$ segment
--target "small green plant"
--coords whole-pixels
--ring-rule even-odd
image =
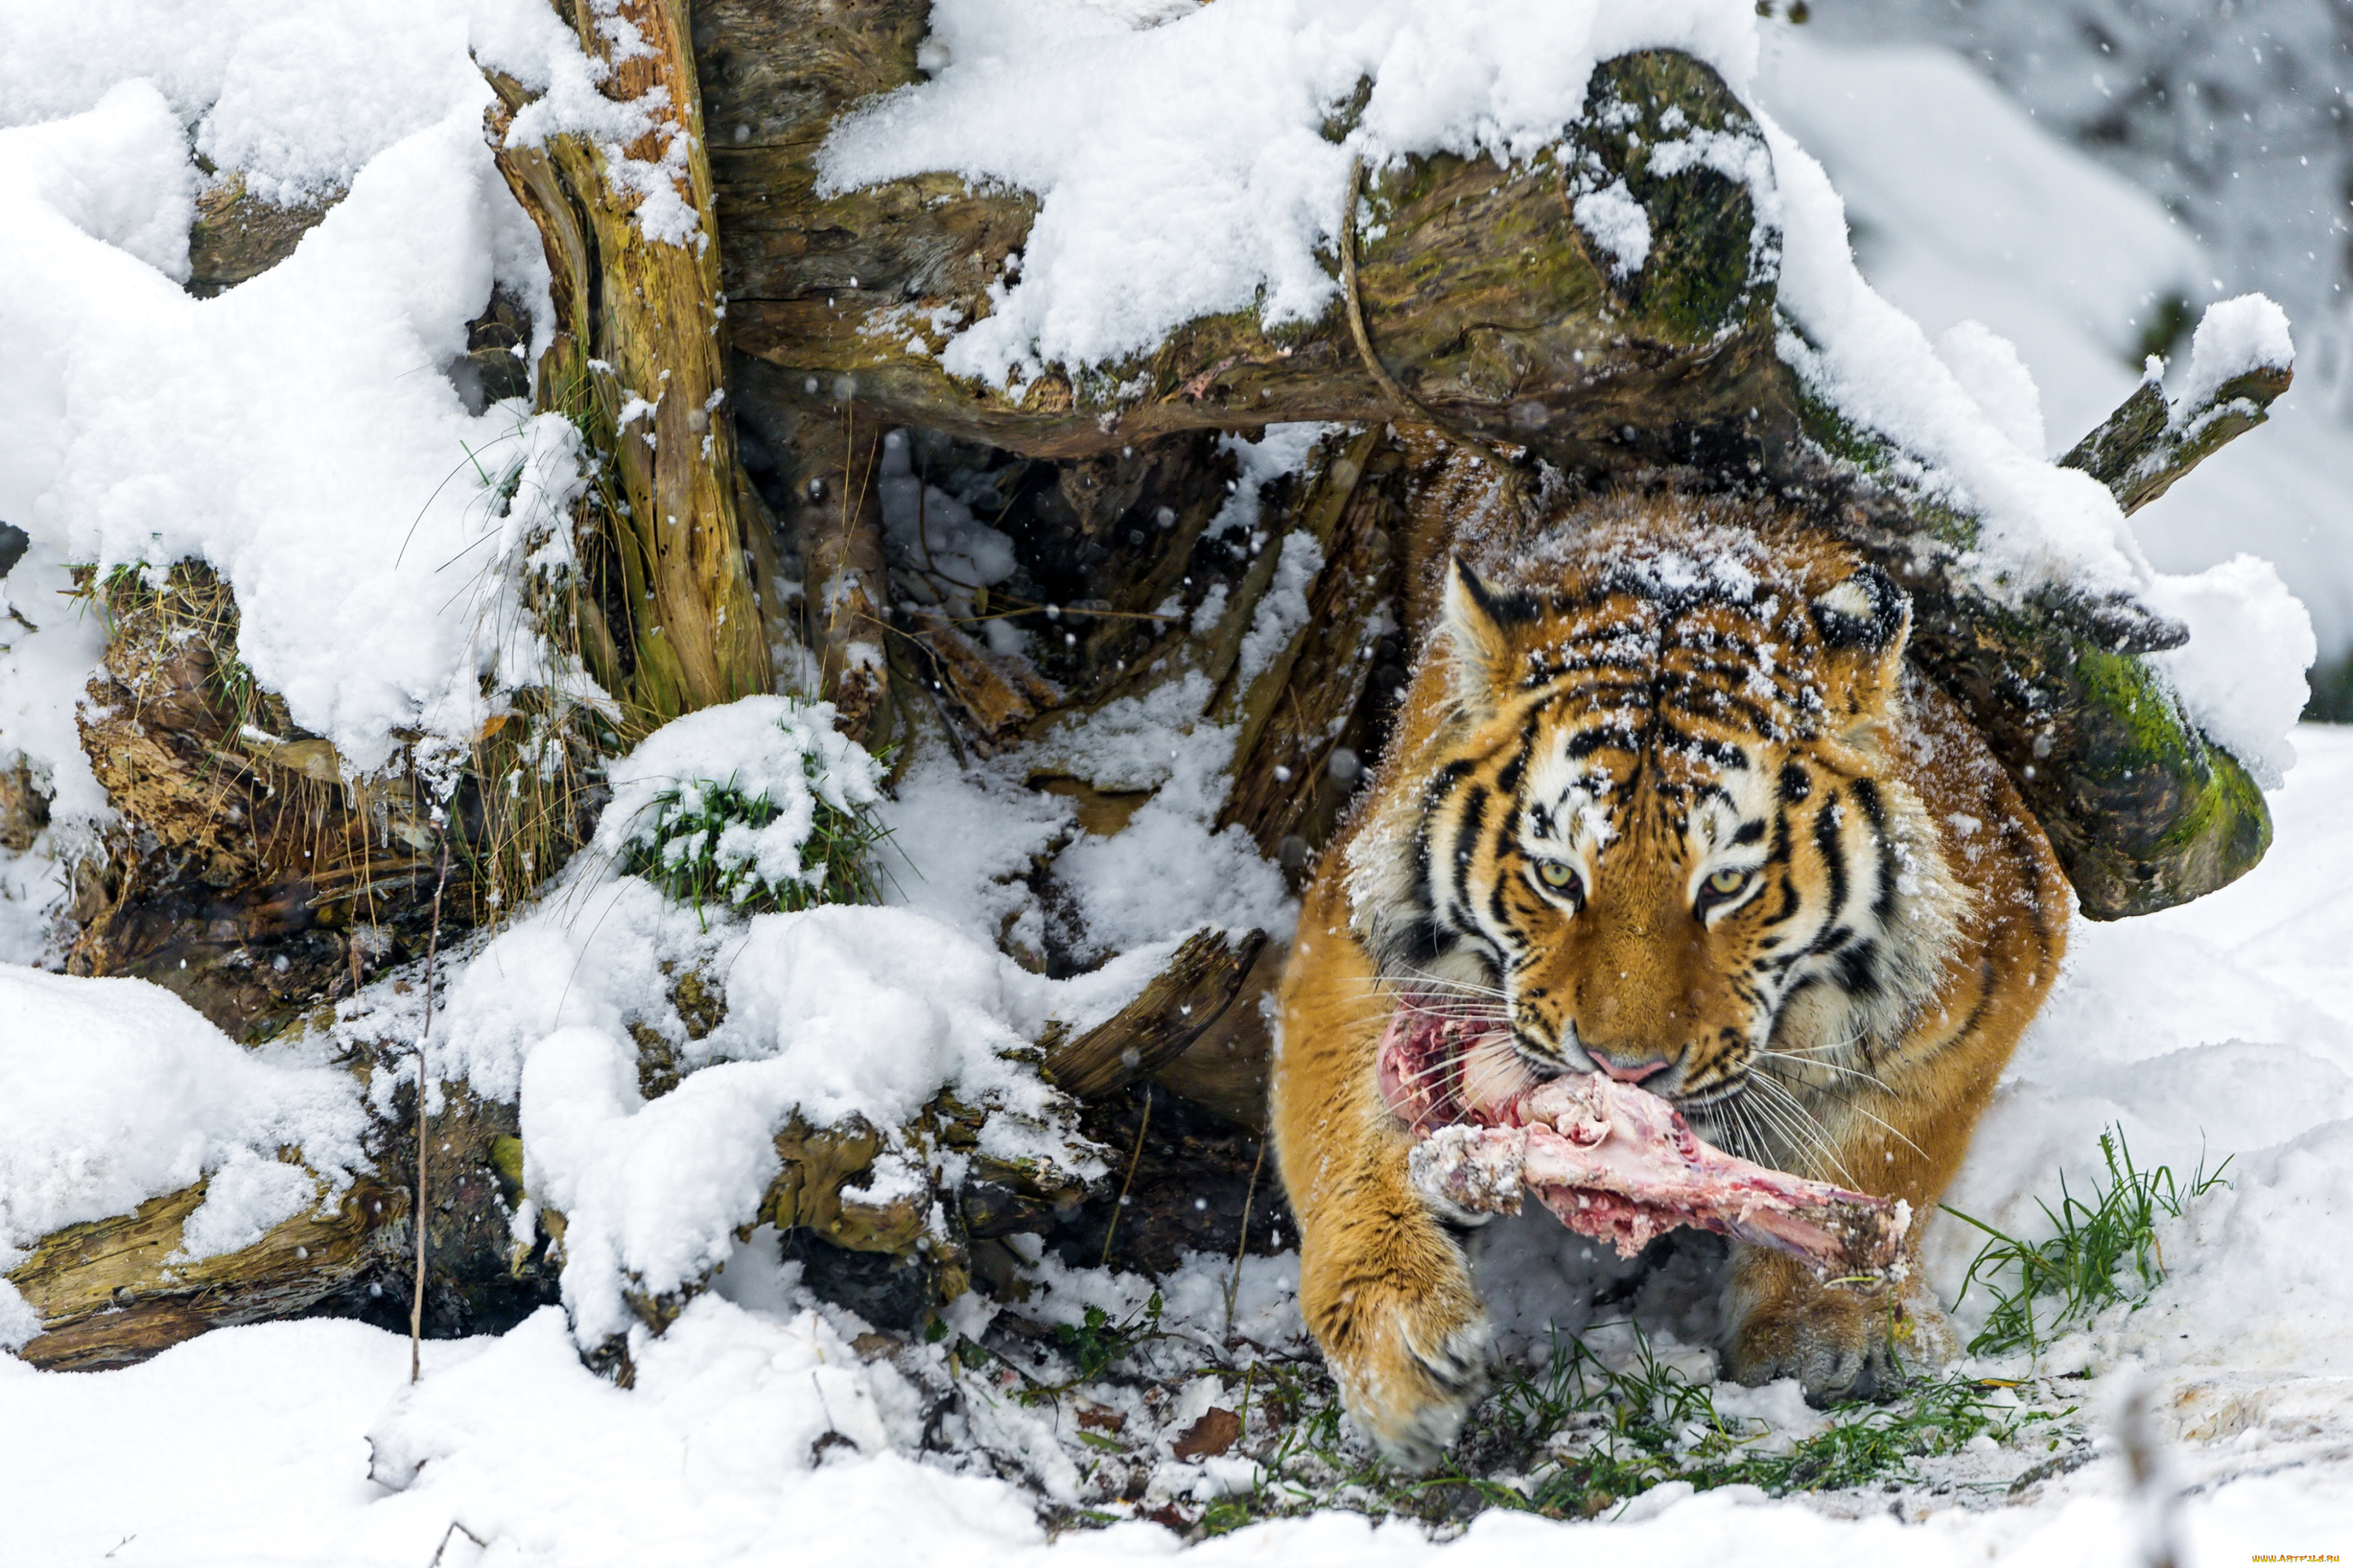
[[[1719,1410],[1713,1385],[1693,1381],[1638,1337],[1631,1365],[1616,1371],[1576,1336],[1562,1336],[1541,1368],[1507,1368],[1455,1446],[1452,1468],[1427,1477],[1405,1477],[1355,1455],[1342,1441],[1337,1397],[1315,1374],[1261,1363],[1261,1405],[1281,1412],[1282,1436],[1259,1452],[1260,1480],[1251,1492],[1213,1503],[1198,1522],[1204,1533],[1219,1533],[1261,1519],[1332,1507],[1455,1523],[1496,1508],[1562,1519],[1596,1517],[1664,1482],[1681,1480],[1701,1489],[1752,1484],[1773,1495],[1918,1480],[1920,1461],[1950,1454],[1984,1433],[2007,1442],[2027,1423],[2058,1419],[2058,1413],[2022,1410],[1992,1386],[1960,1381],[1915,1381],[1890,1405],[1852,1404],[1831,1410],[1825,1428],[1775,1450],[1766,1423]]]
[[[881,889],[872,852],[889,835],[877,816],[884,764],[835,728],[831,704],[762,695],[689,714],[662,727],[608,771],[615,793],[596,841],[625,870],[651,881],[672,900],[703,913],[712,905],[754,913],[800,910],[824,903],[879,903]]]
[[[1968,1347],[1972,1354],[2002,1354],[2023,1349],[2035,1355],[2073,1325],[2089,1321],[2113,1303],[2128,1302],[2136,1310],[2166,1273],[2157,1229],[2159,1219],[2179,1218],[2186,1204],[2224,1184],[2229,1157],[2210,1174],[2201,1160],[2185,1185],[2167,1165],[2137,1169],[2119,1127],[2102,1132],[2099,1142],[2107,1177],[2094,1181],[2089,1198],[2075,1196],[2063,1177],[2058,1208],[2037,1201],[2055,1234],[2030,1244],[1947,1205],[1947,1212],[1990,1237],[1968,1268],[1960,1300],[1981,1282],[1996,1302],[1992,1311]]]
[[[731,779],[725,783],[698,783],[656,795],[649,838],[625,861],[625,868],[657,884],[670,900],[702,910],[708,903],[754,912],[793,911],[828,903],[877,904],[881,893],[871,853],[890,833],[863,808],[845,809],[817,795],[809,830],[798,851],[802,876],[771,877],[757,861],[733,853],[737,840],[776,824],[786,809],[763,793],[746,793]],[[813,787],[818,781],[819,763],[805,756],[804,768]]]
[[[1162,1337],[1160,1321],[1164,1304],[1161,1295],[1155,1290],[1140,1310],[1115,1324],[1099,1306],[1087,1306],[1081,1325],[1060,1324],[1054,1328],[1056,1342],[1074,1363],[1073,1384],[1092,1380],[1142,1344]]]

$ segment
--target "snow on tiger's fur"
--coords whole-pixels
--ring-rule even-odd
[[[1464,1073],[1510,1080],[1597,1068],[1664,1096],[1711,1142],[1746,1159],[1926,1209],[1949,1183],[2001,1068],[2057,974],[2070,905],[2052,849],[2000,768],[1950,700],[1904,663],[1911,605],[1895,584],[1833,541],[1758,508],[1669,496],[1594,502],[1474,563],[1455,562],[1382,767],[1307,891],[1283,987],[1272,1100],[1282,1170],[1302,1231],[1302,1305],[1356,1416],[1393,1457],[1425,1463],[1448,1443],[1482,1381],[1489,1332],[1460,1241],[1461,1215],[1434,1214],[1407,1173],[1412,1133],[1382,1100],[1376,1068],[1382,1035],[1401,994],[1441,993],[1495,1025]],[[1869,1394],[1891,1373],[1894,1340],[1914,1357],[1948,1338],[1916,1283],[1865,1289],[1819,1280],[1788,1258],[1741,1246],[1733,1252],[1727,1370],[1752,1384],[1793,1374],[1815,1399]]]

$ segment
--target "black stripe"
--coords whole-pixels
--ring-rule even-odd
[[[1851,784],[1852,792],[1864,812],[1875,839],[1878,852],[1880,885],[1873,906],[1873,916],[1884,924],[1892,920],[1897,891],[1898,869],[1894,847],[1888,830],[1884,805],[1876,784],[1869,778],[1856,778]]]
[[[1585,730],[1571,737],[1564,751],[1568,760],[1580,761],[1609,745],[1631,752],[1640,752],[1643,738],[1639,731],[1605,724]]]
[[[1469,760],[1456,759],[1436,771],[1424,787],[1423,808],[1417,824],[1413,847],[1415,887],[1425,912],[1437,914],[1439,902],[1435,883],[1430,838],[1432,820],[1456,784],[1472,772],[1476,764]]]
[[[1835,957],[1834,967],[1845,990],[1851,994],[1860,997],[1876,997],[1882,987],[1877,966],[1878,946],[1875,941],[1866,938],[1846,948]]]
[[[1467,794],[1457,826],[1451,858],[1452,881],[1449,889],[1451,907],[1460,910],[1465,927],[1476,931],[1474,913],[1470,900],[1470,875],[1476,859],[1477,841],[1483,812],[1490,795],[1484,785],[1473,784]]]
[[[1814,819],[1813,836],[1816,847],[1824,862],[1830,894],[1828,906],[1823,914],[1825,924],[1836,921],[1845,909],[1850,894],[1848,871],[1843,860],[1836,817],[1840,803],[1837,790],[1833,790],[1826,798]]]

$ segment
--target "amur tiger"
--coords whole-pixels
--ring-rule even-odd
[[[1525,541],[1452,563],[1387,753],[1352,818],[1316,866],[1282,984],[1271,1100],[1281,1170],[1301,1231],[1303,1308],[1354,1416],[1392,1458],[1423,1465],[1450,1443],[1482,1383],[1491,1334],[1465,1259],[1465,1215],[1435,1214],[1408,1181],[1409,1136],[1376,1084],[1378,1041],[1401,998],[1426,997],[1497,1022],[1494,1072],[1607,1072],[1667,1097],[1706,1141],[1764,1164],[1908,1202],[1926,1215],[1952,1177],[2006,1060],[2056,977],[2071,903],[2052,849],[2007,777],[1953,701],[1905,663],[1911,605],[1894,582],[1833,540],[1777,515],[1672,494],[1589,503]],[[1824,1284],[1778,1255],[1735,1247],[1723,1357],[1729,1374],[1751,1384],[1795,1375],[1813,1400],[1870,1395],[1891,1378],[1894,1341],[1931,1358],[1950,1340],[1910,1258],[1909,1283],[1893,1293]]]

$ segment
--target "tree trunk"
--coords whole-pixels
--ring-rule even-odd
[[[645,47],[618,61],[587,0],[563,0],[557,6],[588,54],[612,67],[600,90],[617,104],[667,96],[649,108],[649,128],[615,161],[587,134],[556,133],[532,140],[512,134],[531,99],[519,82],[491,75],[500,100],[489,119],[501,174],[539,229],[550,269],[558,331],[540,353],[539,407],[572,418],[603,472],[591,512],[602,551],[592,554],[599,590],[582,603],[583,645],[595,673],[645,728],[703,706],[772,689],[767,651],[734,497],[736,462],[733,421],[723,416],[726,363],[717,220],[684,0],[618,0],[617,19],[634,27]]]

